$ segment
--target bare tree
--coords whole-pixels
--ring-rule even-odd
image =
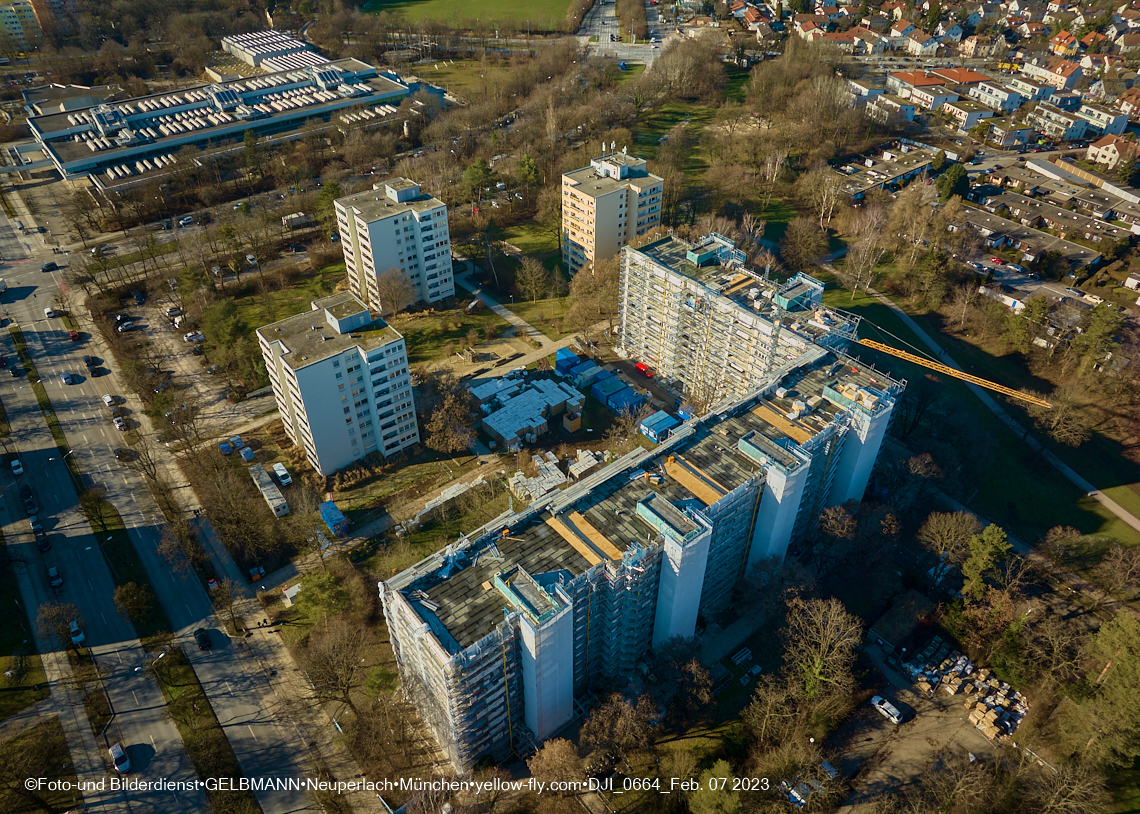
[[[829,167],[824,165],[811,170],[800,178],[797,188],[816,216],[817,223],[822,230],[829,228],[838,206],[845,194],[844,177]]]
[[[1092,419],[1088,409],[1090,397],[1080,385],[1064,385],[1055,389],[1046,399],[1053,405],[1048,408],[1030,404],[1028,411],[1036,426],[1057,442],[1067,446],[1078,447],[1091,437],[1091,425]]]
[[[533,777],[545,783],[568,783],[581,781],[585,774],[585,764],[579,756],[577,748],[572,742],[561,738],[555,738],[548,741],[526,762]]]
[[[844,263],[844,271],[851,277],[852,299],[861,284],[867,292],[873,283],[876,269],[888,251],[889,245],[883,233],[887,220],[886,210],[879,205],[866,204],[855,217],[853,232],[854,242],[850,247]]]
[[[1119,594],[1128,587],[1135,591],[1140,577],[1140,549],[1124,547],[1118,543],[1113,543],[1094,572],[1096,580],[1105,591],[1111,594]]]
[[[819,695],[845,692],[851,685],[854,660],[862,635],[862,624],[858,618],[847,612],[842,603],[836,598],[803,600],[797,597],[789,601],[787,618],[785,659],[787,674],[801,682],[805,697],[811,698]]]
[[[303,655],[309,678],[318,697],[333,699],[347,704],[354,712],[358,712],[352,694],[362,680],[366,665],[364,657],[369,643],[367,633],[361,625],[340,617],[334,617],[315,629],[311,635]]]
[[[522,258],[520,267],[515,275],[515,283],[521,295],[535,302],[546,294],[550,285],[550,274],[542,264],[534,258],[528,256]]]
[[[417,300],[416,292],[410,281],[404,272],[393,267],[376,276],[376,289],[381,305],[382,315],[393,315],[402,311]]]
[[[140,585],[134,582],[129,582],[115,588],[113,599],[118,610],[133,622],[145,625],[152,618],[155,598],[153,593],[148,585]]]
[[[78,644],[72,641],[70,626],[71,622],[77,622],[82,626],[83,618],[77,606],[72,603],[65,603],[52,601],[41,604],[37,616],[37,626],[40,636],[47,638],[55,638],[61,645],[78,652]]]
[[[941,579],[950,568],[962,562],[969,553],[969,539],[981,530],[981,525],[973,515],[966,512],[935,512],[929,514],[917,534],[918,542],[936,557],[937,561],[933,571],[933,577],[935,582]]]

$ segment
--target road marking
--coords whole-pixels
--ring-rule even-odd
[[[193,611],[189,608],[188,604],[185,604],[185,606],[189,614],[193,615]],[[171,576],[172,582],[173,580],[173,576]]]
[[[105,616],[101,610],[100,613],[100,614],[103,620],[105,626],[107,623],[107,621]]]
[[[89,591],[90,589],[93,593],[93,587],[89,579],[87,580],[89,587]]]
[[[137,693],[133,690],[132,689],[132,694],[134,697],[136,702],[136,706],[141,706],[141,703],[138,698]]]
[[[157,747],[153,735],[151,735],[150,738],[151,743],[156,755],[157,755]]]
[[[248,728],[251,734],[255,739],[256,740],[258,740],[256,735],[253,730],[251,726],[247,725],[247,730]]]

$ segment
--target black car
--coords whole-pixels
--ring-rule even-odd
[[[26,484],[21,485],[19,492],[21,499],[25,500],[32,497],[32,491],[30,487]]]
[[[146,301],[146,297],[144,293],[140,291],[132,291],[131,294],[135,300],[136,304],[141,305]]]
[[[193,635],[200,650],[210,649],[213,646],[208,633],[205,628],[199,628],[194,631]]]
[[[50,272],[59,269],[59,267],[57,263],[53,261],[49,261],[41,266],[41,272]]]
[[[84,355],[82,358],[84,364],[87,368],[91,368],[95,366],[95,361],[93,357],[89,355]]]
[[[42,552],[48,552],[51,548],[51,544],[49,539],[41,530],[35,533],[35,537],[37,548]]]
[[[301,244],[290,244],[289,248],[292,253],[302,253],[307,250],[305,246]]]
[[[9,375],[14,378],[21,376],[22,368],[18,366],[14,366],[9,369]]]

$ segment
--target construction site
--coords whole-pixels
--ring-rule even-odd
[[[734,586],[754,567],[780,562],[822,509],[862,497],[904,384],[845,355],[838,347],[854,338],[855,320],[819,305],[819,283],[802,275],[781,286],[747,269],[729,241],[712,235],[695,246],[673,238],[623,253],[623,287],[630,292],[634,265],[644,265],[670,293],[654,309],[623,292],[623,339],[635,336],[638,350],[656,342],[653,362],[685,385],[685,392],[708,392],[713,408],[674,427],[666,440],[651,450],[640,447],[521,511],[506,513],[380,585],[380,594],[403,684],[458,772],[468,771],[480,758],[525,754],[578,717],[595,686],[624,687],[648,652],[675,637],[693,637],[704,619],[729,609]],[[688,364],[661,339],[686,329],[709,361],[714,343],[731,337],[734,319],[748,342],[726,363],[702,372],[694,353]],[[692,265],[697,277],[674,271],[653,258],[682,257],[698,248],[712,253]]]
[[[822,306],[823,283],[801,272],[783,283],[745,266],[745,255],[727,238],[712,232],[693,244],[672,234],[638,248],[627,247],[621,252],[619,352],[655,368],[658,379],[684,393],[689,402],[705,409],[729,399],[739,398],[779,369],[791,369],[811,346],[843,350],[855,338],[860,318],[848,313]]]

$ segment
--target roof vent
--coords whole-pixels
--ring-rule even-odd
[[[328,337],[323,334],[321,336],[322,341],[328,341]]]

